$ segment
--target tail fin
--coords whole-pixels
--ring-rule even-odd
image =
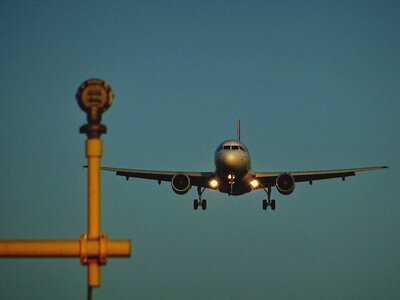
[[[240,141],[240,120],[238,120],[237,136],[238,141]]]

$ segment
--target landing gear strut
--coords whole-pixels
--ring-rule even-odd
[[[235,183],[235,175],[232,173],[228,175],[229,182],[230,186],[230,191],[229,195],[233,195],[233,187]]]
[[[271,186],[268,186],[267,189],[263,188],[266,192],[268,196],[268,201],[264,199],[262,203],[263,203],[263,210],[266,210],[268,207],[269,205],[271,208],[271,210],[275,210],[275,200],[271,200]]]
[[[194,208],[194,210],[197,210],[200,205],[202,209],[202,210],[206,210],[207,206],[207,202],[206,199],[203,199],[202,201],[202,193],[204,192],[205,188],[202,189],[199,185],[197,188],[198,196],[199,200],[195,199],[193,204]]]

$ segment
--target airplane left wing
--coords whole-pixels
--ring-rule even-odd
[[[348,169],[333,170],[317,171],[305,171],[283,172],[255,172],[256,179],[260,181],[263,186],[275,186],[277,177],[282,174],[288,174],[292,176],[296,182],[309,182],[310,184],[315,180],[319,180],[335,178],[342,178],[342,180],[349,176],[355,176],[356,172],[366,171],[377,170],[388,168],[387,166],[379,166],[377,167],[371,167]]]
[[[127,181],[130,177],[137,178],[156,180],[160,183],[162,181],[166,181],[170,182],[174,176],[178,174],[182,174],[188,176],[190,180],[190,184],[193,186],[205,187],[209,187],[209,183],[210,179],[214,176],[214,172],[190,172],[168,171],[147,170],[131,169],[114,168],[106,167],[101,167],[101,170],[107,171],[111,171],[116,173],[116,175],[126,177]]]

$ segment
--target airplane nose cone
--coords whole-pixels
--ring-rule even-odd
[[[237,166],[238,162],[241,159],[232,153],[228,153],[224,156],[223,160],[224,164],[229,167],[233,168]]]
[[[217,167],[221,170],[228,173],[232,172],[234,173],[241,172],[245,166],[245,162],[243,156],[239,154],[241,153],[229,152],[225,152],[227,153],[221,153],[218,158],[217,161]]]

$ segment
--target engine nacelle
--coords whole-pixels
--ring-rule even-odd
[[[174,175],[171,181],[171,185],[174,192],[179,195],[186,194],[190,189],[191,188],[190,179],[187,175],[183,174],[178,174]]]
[[[276,186],[279,192],[284,195],[288,195],[292,193],[294,191],[295,187],[295,181],[292,175],[291,175],[287,173],[283,173],[279,175],[276,180]]]

